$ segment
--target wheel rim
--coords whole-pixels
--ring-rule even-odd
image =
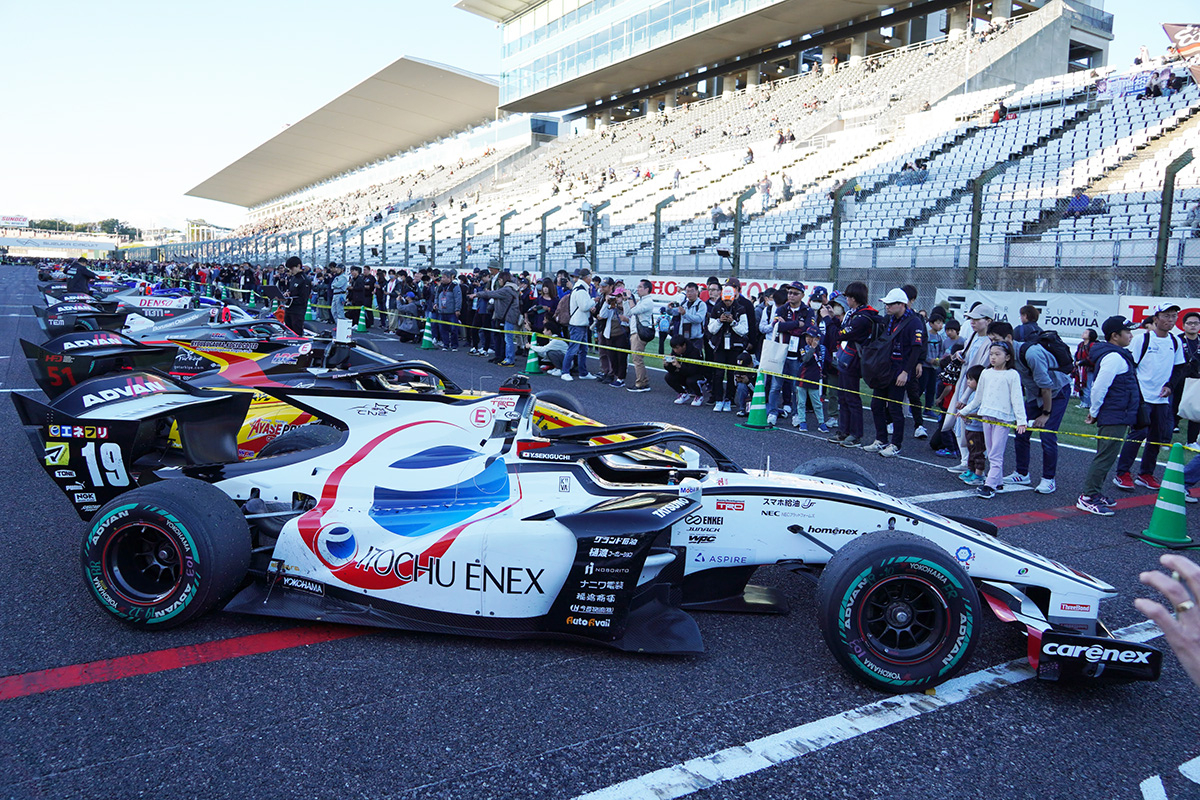
[[[102,568],[110,586],[127,601],[139,605],[152,605],[171,595],[178,587],[181,580],[183,557],[177,542],[164,531],[153,525],[140,523],[122,528],[109,540],[102,561]]]
[[[937,650],[948,634],[948,605],[945,598],[936,586],[925,580],[911,576],[897,576],[882,581],[871,588],[862,603],[859,618],[859,626],[863,641],[882,658],[897,664],[922,662]]]

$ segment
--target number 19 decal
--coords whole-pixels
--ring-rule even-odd
[[[82,449],[82,454],[87,466],[92,483],[96,486],[108,485],[118,487],[129,485],[129,478],[124,466],[120,444],[109,442],[100,444],[97,452],[97,442],[87,442]]]

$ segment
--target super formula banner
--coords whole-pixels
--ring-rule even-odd
[[[1019,309],[1027,304],[1040,309],[1038,324],[1045,330],[1057,330],[1064,339],[1080,340],[1088,327],[1099,332],[1104,319],[1121,313],[1138,325],[1152,315],[1152,309],[1162,303],[1177,305],[1181,308],[1175,327],[1182,329],[1183,316],[1189,311],[1200,311],[1200,299],[1181,297],[1126,296],[975,291],[938,288],[936,295],[936,303],[945,302],[954,316],[962,321],[965,312],[978,302],[989,303],[996,311],[995,319],[1006,321],[1015,326],[1020,324]]]

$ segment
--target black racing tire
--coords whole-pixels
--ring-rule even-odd
[[[257,458],[262,458],[303,451],[336,443],[342,438],[342,432],[328,425],[320,424],[309,424],[286,431],[277,436],[262,447],[259,452]]]
[[[94,599],[108,613],[137,628],[156,630],[175,628],[213,608],[240,586],[250,565],[251,541],[245,518],[235,503],[222,490],[201,481],[185,478],[169,480],[132,490],[100,508],[82,545],[81,556],[84,578]]]
[[[817,587],[818,619],[822,635],[835,660],[855,679],[877,690],[893,694],[924,691],[954,677],[966,665],[976,644],[981,623],[979,593],[962,567],[940,547],[917,535],[896,531],[882,531],[857,537],[833,554],[822,573]]]
[[[578,414],[583,414],[584,410],[582,404],[573,396],[562,392],[550,390],[552,391],[536,391],[536,400],[556,405],[568,411]]]
[[[817,457],[804,462],[797,466],[793,472],[796,474],[838,481],[861,487],[879,491],[880,487],[868,470],[857,463],[848,459],[836,457]]]

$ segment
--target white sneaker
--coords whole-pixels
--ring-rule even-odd
[[[1054,479],[1042,478],[1035,490],[1038,494],[1050,494],[1056,492],[1056,483]]]
[[[901,449],[894,444],[889,444],[878,452],[880,456],[889,458],[898,456]]]
[[[732,412],[732,401],[724,401],[722,405],[722,412]]]
[[[562,375],[562,371],[559,369],[550,369],[546,374],[551,376],[558,377]]]
[[[928,438],[928,432],[924,426],[918,426],[915,430],[913,435],[915,439],[924,439]]]
[[[1019,473],[1015,471],[1003,477],[1003,483],[1010,485],[1030,485],[1031,481],[1028,475]]]
[[[568,373],[561,373],[560,377],[564,381],[572,381],[575,379]]]
[[[766,421],[768,426],[775,426],[778,420],[778,416],[774,413],[769,413]]]
[[[792,414],[792,406],[786,404],[783,408],[783,416],[787,417]]]
[[[887,445],[879,440],[875,440],[872,444],[865,446],[861,449],[865,452],[874,454],[882,451]]]
[[[578,376],[582,380],[597,380],[597,376],[592,373],[587,373],[589,374]]]
[[[683,405],[691,402],[693,398],[689,393],[682,393],[674,400],[674,404]]]
[[[967,461],[960,461],[960,462],[952,466],[943,467],[947,471],[956,474],[961,474],[967,470]]]
[[[723,408],[724,404],[723,401],[717,401],[713,406],[713,412],[721,412],[725,409]]]
[[[796,415],[792,417],[791,423],[794,428],[799,428],[803,421],[800,415],[796,413]]]
[[[690,404],[693,407],[700,407],[704,405],[704,399],[703,395],[698,395],[693,398]]]

